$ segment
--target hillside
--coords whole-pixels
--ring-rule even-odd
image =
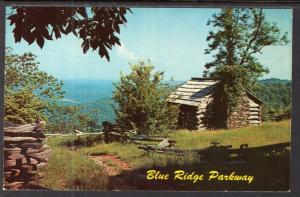
[[[64,98],[66,101],[75,102],[82,104],[86,104],[89,103],[94,102],[103,98],[108,99],[112,97],[113,87],[114,89],[113,83],[116,81],[102,80],[65,80],[64,82],[63,89],[66,93]]]
[[[288,80],[284,80],[275,78],[268,78],[270,79],[265,79],[258,81],[262,84],[269,84],[280,83],[284,84],[292,81]]]
[[[77,105],[81,104],[89,109],[96,108],[100,110],[99,117],[99,122],[105,121],[109,121],[114,122],[115,114],[112,106],[114,103],[112,99],[111,99],[113,91],[114,86],[112,85],[117,81],[110,81],[76,80],[65,80],[63,88],[66,93],[64,98],[60,100],[63,105]],[[265,113],[280,113],[288,108],[291,104],[291,81],[287,80],[283,80],[274,78],[270,78],[259,81],[261,87],[255,91],[253,93],[265,103]],[[182,81],[169,81],[168,83],[174,86],[178,85],[182,83]]]
[[[117,142],[107,144],[99,143],[90,147],[82,147],[79,149],[68,149],[62,146],[62,142],[67,140],[76,139],[75,137],[54,137],[48,139],[48,145],[53,149],[54,154],[46,168],[42,171],[46,176],[40,182],[41,185],[50,189],[61,190],[74,189],[73,183],[78,183],[77,187],[81,189],[94,189],[103,190],[109,188],[108,177],[103,172],[99,166],[97,166],[93,160],[89,159],[88,155],[94,154],[101,155],[114,155],[123,161],[127,161],[137,175],[137,173],[144,173],[145,169],[156,169],[161,168],[166,171],[173,165],[177,169],[196,169],[203,171],[199,164],[199,158],[192,159],[188,157],[179,156],[168,156],[157,154],[153,154],[150,156],[140,149],[134,144],[125,144]],[[274,123],[265,123],[260,126],[253,127],[247,127],[238,129],[222,131],[192,132],[185,130],[174,131],[169,137],[177,141],[176,148],[187,149],[208,147],[212,141],[218,141],[224,145],[232,145],[236,148],[242,144],[247,143],[250,147],[261,146],[275,143],[288,142],[291,138],[291,133],[290,120]],[[254,168],[262,170],[271,170],[270,165],[266,165],[261,161],[254,164]],[[273,177],[277,180],[278,177],[273,175],[279,172],[277,167],[274,172],[272,171],[268,174],[271,176],[265,176],[266,181]],[[110,162],[107,162],[108,165],[114,165]],[[193,185],[199,189],[198,184]],[[84,138],[78,138],[77,139],[84,140]],[[289,161],[284,158],[283,161]],[[117,185],[119,188],[123,185]],[[131,184],[137,183],[132,181]],[[274,166],[274,161],[271,162]],[[135,173],[130,173],[132,175]]]
[[[87,110],[97,108],[95,109],[99,109],[99,122],[109,121],[110,122],[114,122],[115,118],[115,113],[113,107],[114,103],[112,99],[106,98],[101,98],[103,99],[96,100],[96,101],[85,104],[84,104]]]
[[[287,115],[289,118],[291,111],[292,86],[291,81],[286,80],[274,79],[270,79],[268,80],[264,80],[260,81],[260,87],[255,91],[253,93],[264,102],[264,116],[267,116],[267,114],[272,115]]]

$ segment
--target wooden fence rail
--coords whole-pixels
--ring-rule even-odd
[[[161,148],[157,146],[151,145],[146,145],[138,146],[139,149],[143,149],[148,153],[171,154],[182,155],[180,156],[187,155],[194,156],[200,158],[200,160],[205,161],[209,163],[224,163],[229,162],[230,158],[234,158],[236,160],[247,160],[252,157],[256,157],[274,154],[278,154],[286,150],[292,144],[289,142],[287,142],[262,146],[252,147],[248,147],[248,144],[243,144],[238,148],[232,148],[232,145],[223,146],[218,143],[214,142],[211,146],[201,149],[180,149],[172,147],[163,147]]]

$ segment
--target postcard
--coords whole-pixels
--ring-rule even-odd
[[[109,191],[290,191],[290,182],[292,67],[292,35],[293,9],[244,8],[158,7],[100,7],[6,6],[5,24],[5,60],[3,190]]]

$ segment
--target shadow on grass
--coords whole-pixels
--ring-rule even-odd
[[[205,159],[194,158],[194,159],[185,157],[175,156],[167,158],[168,156],[154,154],[148,156],[153,159],[153,164],[146,168],[135,169],[129,172],[125,172],[116,176],[110,178],[108,186],[108,190],[155,190],[178,191],[289,191],[290,163],[290,152],[287,148],[282,150],[269,153],[265,153],[257,152],[248,157],[239,158],[235,156],[228,158],[223,162],[216,160],[212,162],[206,162]],[[221,181],[216,178],[208,180],[210,171],[218,171],[219,175],[229,175],[233,172],[237,175],[243,175],[253,176],[254,180],[250,183],[247,181],[235,181],[225,180]],[[193,183],[193,180],[174,180],[174,172],[178,170],[182,170],[190,174],[192,173],[200,175],[204,174],[204,180]],[[169,180],[147,180],[147,170],[154,170],[159,171],[165,174],[169,174]]]
[[[66,147],[69,148],[78,149],[84,147],[90,147],[100,143],[104,143],[104,137],[101,135],[88,135],[86,136],[75,136],[77,137],[73,139],[69,139],[67,140],[62,142],[61,145]]]

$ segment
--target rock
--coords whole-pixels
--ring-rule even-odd
[[[44,151],[36,153],[31,153],[27,155],[30,157],[36,159],[39,161],[46,162],[48,162],[48,160],[53,153],[51,149],[45,149]]]
[[[8,172],[4,172],[4,177],[7,178],[11,177],[11,173],[12,175],[11,171],[6,171]]]
[[[16,182],[15,182],[4,184],[4,188],[6,189],[10,189],[14,190],[19,189],[24,187],[24,182],[18,181]]]
[[[25,181],[28,182],[39,179],[39,176],[37,172],[35,171],[30,171],[32,172],[25,173],[22,175]]]
[[[12,160],[8,159],[4,161],[4,168],[7,168],[16,166],[16,160]]]
[[[36,153],[40,152],[44,150],[43,148],[39,149],[28,148],[26,152],[28,154],[32,153]]]
[[[22,133],[32,133],[34,130],[34,126],[30,124],[25,124],[27,125],[24,125],[16,127],[12,127],[4,128],[4,132],[5,136],[9,135],[16,134],[16,135]]]
[[[33,158],[28,159],[30,160],[30,164],[36,165],[40,162],[39,161]]]
[[[33,137],[37,134],[33,131],[30,131],[26,132],[7,132],[6,131],[5,136],[10,137]]]
[[[21,145],[19,146],[24,149],[30,149],[28,148],[33,149],[41,149],[43,146],[43,144],[38,142],[34,142],[30,143],[24,143]]]
[[[37,124],[28,124],[20,126],[14,127],[8,127],[4,128],[4,188],[13,190],[20,189],[25,189],[31,181],[37,180],[42,177],[38,172],[38,170],[46,165],[49,158],[53,153],[49,146],[43,145],[43,141],[47,140],[46,139],[46,135],[42,132],[45,126],[45,122],[41,122]]]
[[[41,121],[41,122],[36,124],[34,128],[34,131],[37,131],[42,132],[44,129],[46,125],[46,122],[45,121]]]
[[[4,151],[12,152],[16,151],[20,151],[23,150],[19,147],[13,146],[11,147],[6,147],[5,146]]]
[[[12,176],[19,176],[20,174],[20,169],[10,169],[10,170],[12,174]]]
[[[7,156],[7,158],[11,160],[16,160],[21,158],[25,156],[19,153],[13,153]]]
[[[42,162],[37,164],[37,169],[40,169],[46,166],[48,164],[44,162]]]
[[[29,137],[4,137],[4,142],[7,143],[22,143],[29,142],[33,142],[37,141],[37,138]]]
[[[21,164],[26,164],[27,162],[27,158],[26,160],[25,156],[22,157],[18,159],[16,159],[16,166],[19,167],[23,165]]]
[[[25,164],[21,166],[21,173],[27,173],[32,172],[33,168],[33,165]]]

